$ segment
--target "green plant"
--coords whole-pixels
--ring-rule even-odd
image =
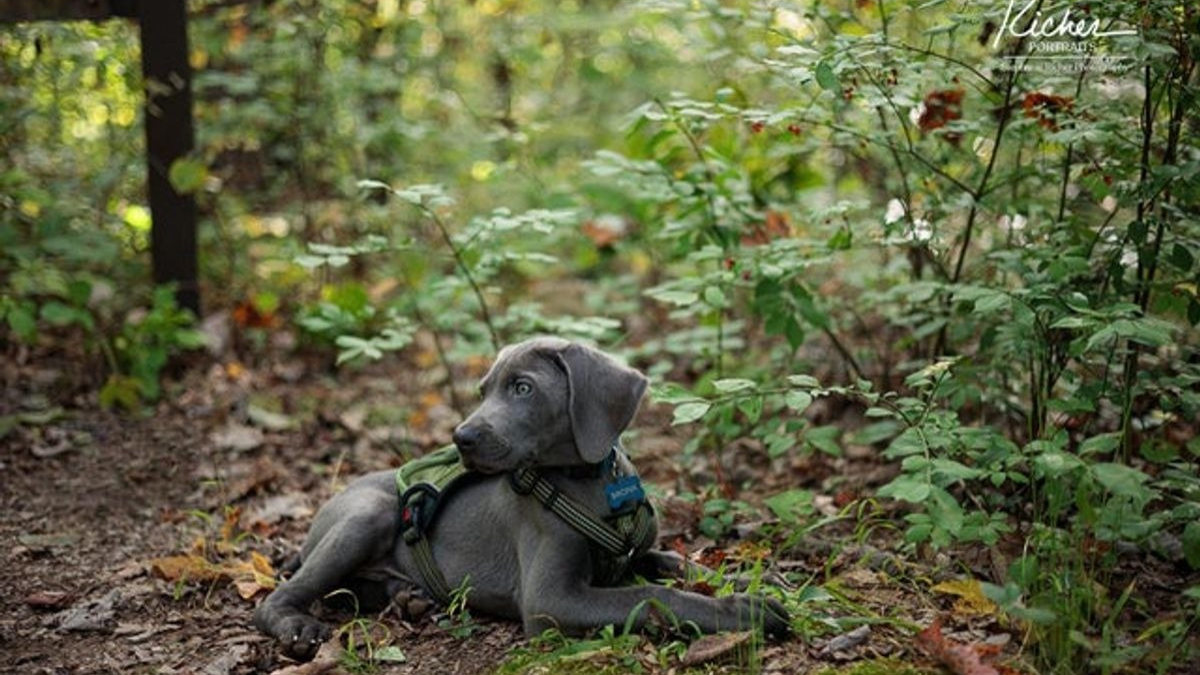
[[[339,656],[339,666],[354,675],[368,675],[379,671],[381,664],[406,662],[407,658],[398,646],[391,644],[391,634],[387,627],[377,621],[356,617],[339,626],[335,636],[345,645]]]
[[[468,597],[472,589],[469,574],[450,594],[450,599],[445,618],[439,621],[439,626],[447,631],[455,638],[462,639],[470,637],[478,628],[468,608]]]

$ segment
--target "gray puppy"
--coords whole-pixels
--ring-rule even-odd
[[[594,514],[609,514],[612,502],[606,493],[612,474],[636,483],[636,471],[617,447],[618,437],[634,417],[647,385],[647,378],[593,349],[554,338],[538,338],[505,348],[481,383],[482,403],[453,433],[464,466],[480,475],[446,494],[427,536],[433,562],[451,589],[469,579],[468,606],[471,610],[520,621],[531,636],[552,627],[575,635],[610,624],[623,625],[632,614],[635,627],[642,628],[653,605],[708,632],[761,626],[769,636],[782,637],[789,633],[788,613],[778,601],[744,594],[716,598],[659,585],[601,586],[595,543],[549,508],[560,495]],[[400,535],[402,516],[394,471],[380,471],[357,479],[318,511],[295,565],[295,574],[264,600],[253,616],[257,628],[279,640],[286,655],[305,661],[332,632],[309,613],[312,603],[340,588],[354,589],[360,607],[385,605],[397,592],[417,585],[429,590],[414,550]],[[627,554],[637,572],[651,576],[681,573],[686,565],[678,555],[638,547]],[[551,501],[541,501],[519,491],[512,475],[530,468],[544,478]]]

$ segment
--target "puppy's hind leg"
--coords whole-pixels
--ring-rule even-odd
[[[344,500],[325,513],[319,514],[311,536],[320,537],[303,555],[303,562],[293,576],[278,587],[256,610],[253,621],[260,631],[277,638],[285,654],[300,661],[311,660],[321,643],[330,637],[331,629],[309,614],[312,603],[338,588],[351,579],[359,569],[389,552],[395,536],[397,517],[395,503],[373,504],[360,503],[377,501],[369,495],[348,495]]]

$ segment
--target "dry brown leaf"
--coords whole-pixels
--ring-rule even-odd
[[[251,552],[247,560],[232,559],[212,562],[200,555],[193,554],[170,556],[151,560],[148,564],[152,575],[168,581],[197,581],[206,582],[231,581],[243,599],[250,599],[262,591],[271,590],[276,587],[275,572],[269,560],[257,552]]]
[[[741,631],[704,636],[691,643],[682,659],[682,666],[687,667],[694,666],[735,654],[738,649],[749,642],[753,633],[749,631]]]
[[[916,635],[915,642],[917,647],[939,662],[956,675],[1001,675],[1000,671],[994,666],[983,662],[983,658],[995,656],[999,648],[994,645],[963,645],[945,639],[941,631],[941,620],[936,618],[931,625]],[[1003,671],[1007,674],[1015,672],[1010,668],[1005,667]]]
[[[25,597],[23,601],[27,605],[35,609],[50,610],[59,610],[71,604],[76,598],[75,594],[63,591],[37,591]]]

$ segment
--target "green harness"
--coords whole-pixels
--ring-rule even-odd
[[[599,517],[568,495],[563,493],[533,468],[509,473],[510,485],[517,494],[533,498],[589,540],[594,571],[593,583],[600,586],[613,586],[624,578],[633,559],[646,552],[653,545],[654,525],[652,507],[639,490],[637,499],[621,506],[606,517]],[[444,605],[449,603],[452,590],[434,560],[427,535],[443,498],[454,489],[482,475],[468,470],[462,465],[457,447],[451,445],[405,464],[396,471],[396,485],[400,496],[401,534],[411,548],[418,571],[432,597]],[[600,467],[601,472],[613,472],[618,450],[615,446]]]

